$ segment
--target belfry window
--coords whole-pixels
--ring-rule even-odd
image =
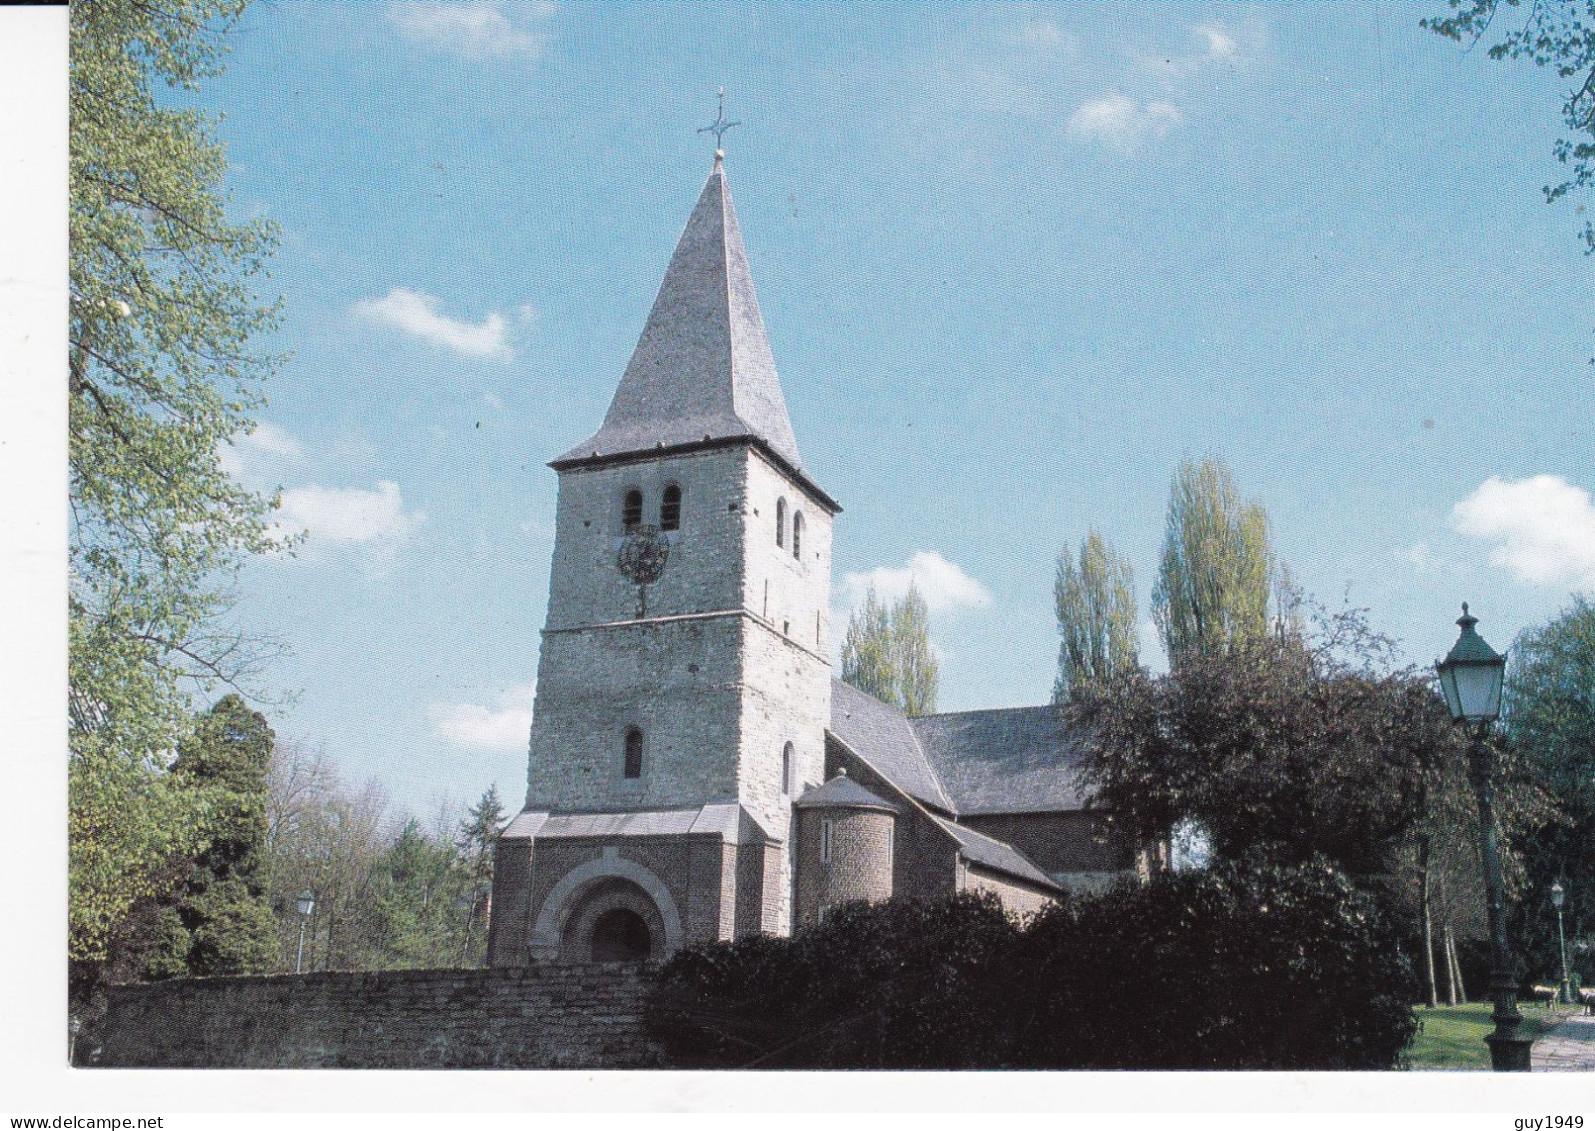
[[[782,792],[789,796],[795,792],[794,773],[795,753],[793,743],[787,742],[784,747],[782,762]]]
[[[792,552],[794,559],[801,559],[801,540],[804,524],[802,512],[796,512],[793,517],[792,532]]]
[[[673,484],[666,487],[663,493],[660,511],[660,529],[666,531],[678,530],[680,526],[681,510],[681,488]]]
[[[624,759],[623,774],[626,779],[639,779],[642,774],[644,743],[642,730],[634,726],[626,729],[624,740]]]
[[[779,548],[785,545],[786,502],[783,498],[778,500],[776,510],[776,544]]]
[[[627,530],[633,529],[641,524],[643,509],[643,497],[640,490],[632,489],[625,494],[622,511],[622,519],[623,527]]]

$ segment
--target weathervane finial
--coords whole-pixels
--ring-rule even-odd
[[[723,135],[727,130],[743,124],[739,121],[726,121],[724,117],[724,105],[725,91],[721,86],[718,97],[718,109],[716,121],[697,130],[698,133],[713,132],[716,139],[716,160],[723,158]]]

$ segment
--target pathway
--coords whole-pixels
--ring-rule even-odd
[[[1573,1017],[1561,1023],[1545,1035],[1535,1040],[1531,1050],[1531,1069],[1535,1072],[1576,1071],[1595,1071],[1595,1016],[1583,1015]]]

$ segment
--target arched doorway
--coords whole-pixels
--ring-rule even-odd
[[[602,913],[593,923],[589,959],[594,962],[627,962],[646,961],[651,955],[651,934],[645,921],[636,912],[624,907],[616,907]]]
[[[658,908],[647,892],[635,883],[616,877],[607,877],[586,885],[574,894],[561,936],[560,958],[569,962],[631,962],[662,958],[665,953],[665,924]]]

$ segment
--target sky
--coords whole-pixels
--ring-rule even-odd
[[[1595,586],[1595,316],[1576,200],[1546,205],[1562,93],[1555,75],[1467,52],[1417,26],[1438,5],[642,5],[423,0],[341,5],[278,0],[249,9],[225,73],[197,101],[223,118],[233,213],[271,217],[283,234],[264,293],[283,298],[282,327],[262,345],[291,355],[269,383],[258,429],[223,453],[244,483],[282,491],[282,529],[309,531],[296,557],[253,561],[241,577],[239,617],[292,649],[267,679],[278,736],[324,750],[352,783],[378,778],[400,808],[424,815],[497,786],[512,812],[524,798],[526,743],[551,556],[556,477],[545,463],[596,431],[635,344],[672,249],[711,166],[716,90],[727,91],[726,167],[805,468],[845,507],[835,526],[833,636],[868,583],[893,596],[914,577],[929,601],[944,711],[1040,703],[1049,697],[1058,651],[1051,592],[1056,554],[1097,528],[1135,567],[1145,661],[1162,666],[1149,613],[1171,475],[1182,458],[1218,454],[1271,519],[1274,547],[1306,590],[1333,605],[1349,599],[1423,663],[1448,650],[1464,599],[1498,648]]]

